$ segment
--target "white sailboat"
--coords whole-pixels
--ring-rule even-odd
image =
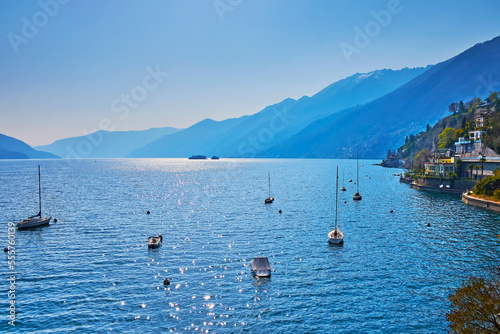
[[[42,218],[41,207],[41,192],[40,171],[40,165],[38,165],[38,169],[39,197],[39,213],[36,215],[30,217],[22,221],[17,223],[18,230],[19,229],[24,229],[28,228],[37,227],[49,224],[50,221],[52,217]]]
[[[269,185],[268,190],[269,188],[269,194],[268,198],[265,199],[265,204],[269,204],[273,203],[274,199],[275,198],[271,197],[270,190],[270,172],[268,172],[268,179]]]
[[[353,200],[362,200],[362,196],[361,195],[359,192],[359,156],[358,154],[357,159],[357,191],[353,196]]]
[[[328,233],[328,241],[333,244],[339,244],[343,243],[343,239],[344,237],[343,232],[339,229],[337,225],[338,207],[338,166],[337,166],[336,187],[336,193],[335,214],[335,226],[334,230],[333,230]]]

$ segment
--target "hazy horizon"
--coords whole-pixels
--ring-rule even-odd
[[[498,2],[488,0],[479,5],[471,3],[417,1],[364,1],[353,3],[323,0],[314,2],[277,0],[272,2],[228,0],[121,2],[42,0],[37,2],[5,2],[0,4],[2,18],[0,28],[2,50],[0,107],[3,111],[0,133],[20,139],[33,146],[49,144],[58,139],[79,136],[111,124],[114,131],[141,130],[156,127],[185,128],[206,118],[219,120],[252,114],[270,105],[286,99],[312,95],[332,83],[358,72],[363,73],[386,68],[422,67],[446,60],[477,44],[500,35],[497,17]]]

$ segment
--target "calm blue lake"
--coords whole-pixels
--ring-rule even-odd
[[[17,221],[38,212],[37,164],[41,164],[43,213],[58,219],[48,227],[15,232],[16,252],[16,327],[8,325],[9,291],[7,254],[1,265],[0,331],[70,333],[106,332],[117,333],[155,332],[196,333],[271,332],[288,333],[447,333],[448,327],[445,316],[449,309],[448,295],[469,275],[483,275],[500,261],[500,214],[464,205],[459,196],[422,192],[411,189],[391,174],[401,171],[373,166],[374,160],[360,160],[360,190],[364,200],[355,203],[351,197],[356,191],[356,160],[243,160],[196,161],[184,159],[0,161],[0,246],[7,246],[9,221]],[[335,200],[335,168],[339,165],[340,189],[344,170],[347,192],[339,192],[339,225],[346,236],[342,247],[329,246],[326,235],[333,227]],[[268,256],[273,270],[271,279],[256,279],[250,273],[250,261],[257,256]],[[146,238],[159,233],[164,237],[163,248],[148,251]],[[264,205],[268,190],[268,170],[271,174],[273,205]],[[164,277],[170,279],[171,286],[163,286]]]

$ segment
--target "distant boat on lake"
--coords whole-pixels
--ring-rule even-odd
[[[219,157],[214,155],[214,157],[213,155],[211,159],[214,160],[219,160]]]
[[[340,229],[339,230],[337,225],[338,205],[338,165],[337,167],[336,186],[336,190],[335,221],[334,230],[333,230],[328,233],[328,241],[333,244],[339,244],[343,243],[343,233]]]
[[[36,215],[30,217],[22,221],[17,223],[18,230],[19,229],[23,229],[42,226],[44,225],[48,225],[52,217],[42,218],[41,207],[41,191],[40,170],[40,165],[38,165],[38,176],[39,204],[39,213]]]
[[[270,277],[271,275],[271,269],[268,258],[266,257],[256,257],[251,261],[252,269],[252,273],[254,276],[261,277]]]
[[[148,240],[148,248],[157,248],[161,246],[162,244],[162,235],[160,234],[157,236],[149,237]]]
[[[359,192],[359,156],[357,156],[357,187],[357,191],[353,196],[353,200],[362,200],[362,197],[360,193]]]
[[[195,159],[200,160],[207,159],[207,157],[203,155],[194,155],[188,158],[189,159],[193,159],[197,160]]]
[[[268,198],[265,199],[265,204],[269,204],[273,203],[274,199],[275,198],[271,197],[270,190],[270,172],[268,172],[269,189],[269,194]]]

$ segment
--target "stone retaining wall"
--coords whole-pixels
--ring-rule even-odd
[[[468,195],[464,192],[462,195],[462,201],[467,204],[492,210],[499,212],[500,212],[500,203],[475,197],[472,195]]]

